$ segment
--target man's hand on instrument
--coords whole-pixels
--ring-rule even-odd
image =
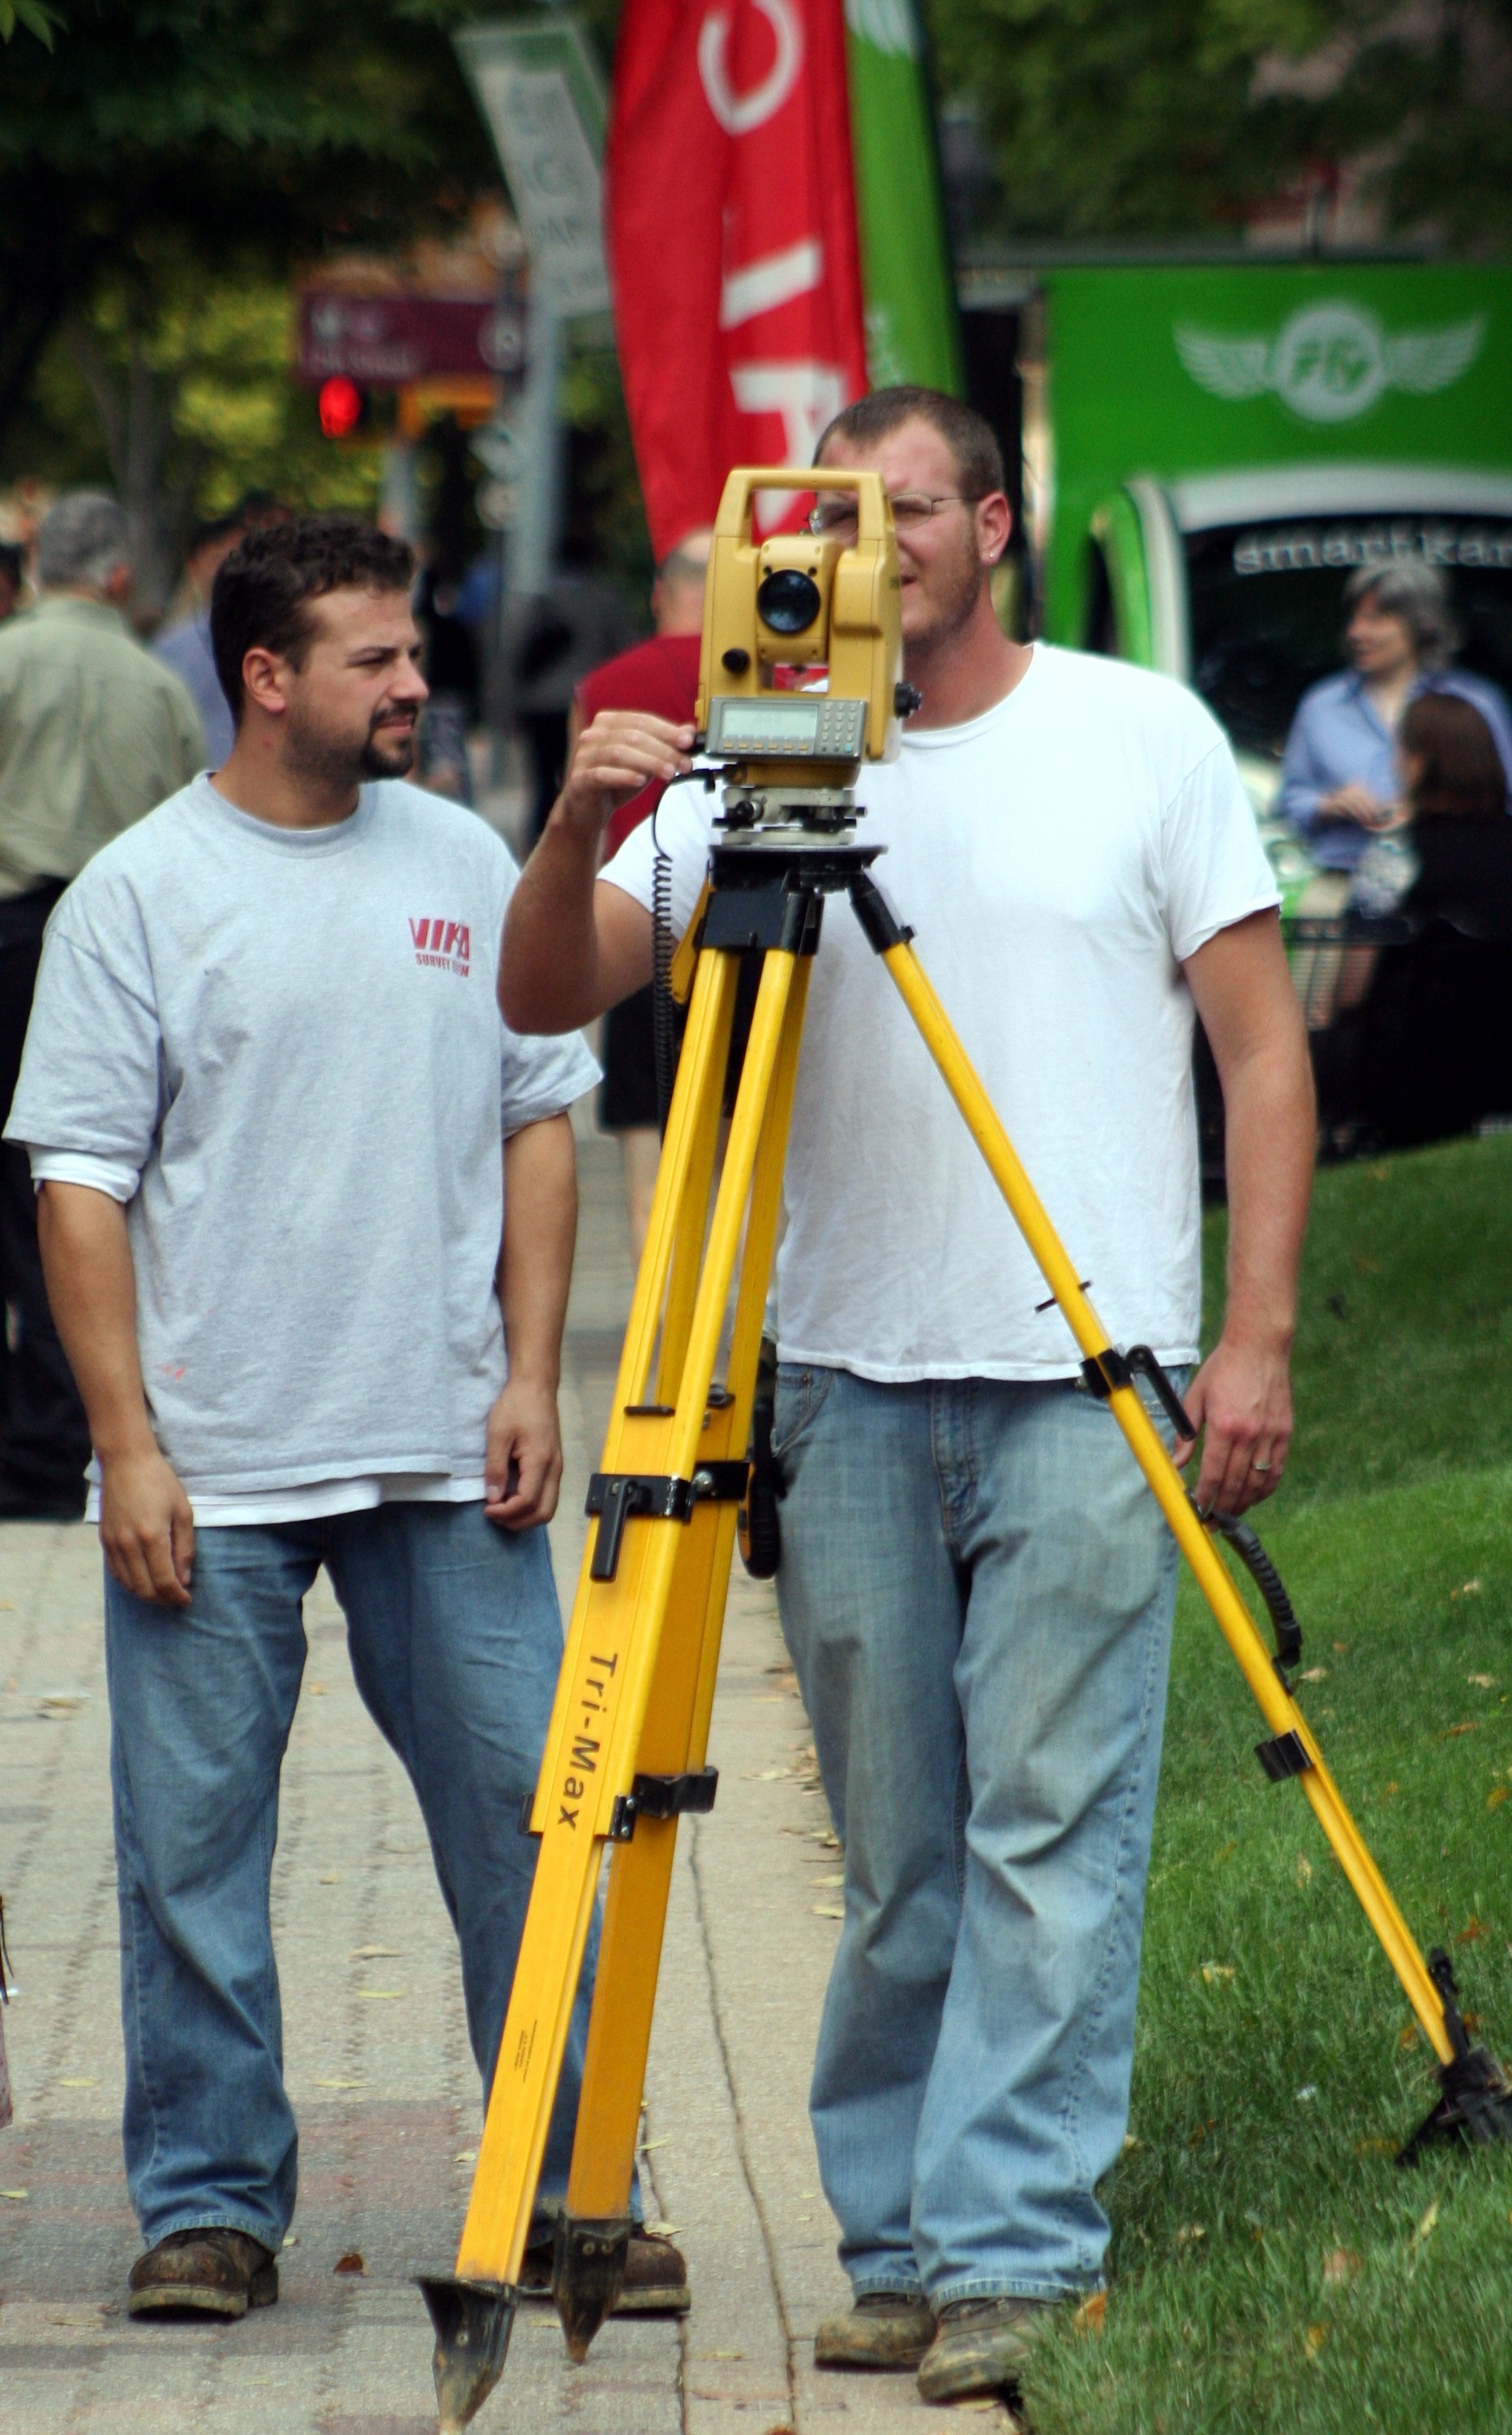
[[[601,711],[578,736],[553,819],[596,837],[615,809],[651,783],[671,781],[691,771],[691,751],[696,732],[692,724],[678,725],[645,712]]]
[[[1224,1337],[1192,1381],[1182,1400],[1203,1439],[1203,1455],[1194,1498],[1202,1513],[1218,1511],[1238,1514],[1273,1494],[1284,1472],[1293,1425],[1288,1350],[1284,1345],[1256,1346]],[[1192,1453],[1195,1440],[1177,1442],[1176,1460],[1184,1466]]]
[[[563,1465],[557,1393],[553,1385],[512,1376],[490,1411],[487,1433],[485,1470],[485,1518],[513,1531],[550,1521],[557,1508]]]
[[[139,1450],[102,1459],[99,1535],[109,1570],[123,1586],[143,1600],[180,1609],[190,1606],[195,1533],[192,1510],[180,1480],[155,1443],[150,1442]]]

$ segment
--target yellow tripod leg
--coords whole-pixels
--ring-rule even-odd
[[[1310,1762],[1298,1780],[1441,2064],[1450,2064],[1456,2052],[1446,2024],[1443,2001],[1414,1940],[1324,1763],[1303,1715],[1280,1681],[1261,1633],[1189,1499],[1184,1482],[1132,1386],[1114,1388],[1109,1405],[1274,1735],[1296,1734]],[[1107,1333],[1080,1287],[1077,1274],[916,956],[904,940],[882,949],[883,959],[1084,1356],[1097,1361],[1111,1350]]]
[[[765,1117],[793,993],[797,955],[781,950],[766,956],[747,1052],[746,1066],[691,1321],[680,1389],[673,1409],[634,1402],[650,1363],[660,1303],[679,1235],[690,1223],[686,1189],[705,1099],[720,1090],[737,959],[729,954],[701,958],[643,1269],[637,1284],[606,1450],[598,1532],[586,1552],[532,1814],[541,1849],[454,2277],[421,2282],[437,2330],[436,2376],[443,2430],[466,2426],[502,2371],[515,2295],[596,1891],[601,1854],[631,1792],[679,1557],[695,1505],[715,1360]]]
[[[641,1815],[631,1839],[613,1848],[566,2211],[558,2231],[555,2292],[572,2357],[581,2357],[616,2296],[615,2283],[627,2208],[677,1831],[677,1819]],[[704,1767],[735,1528],[734,1505],[723,1501],[696,1507],[679,1550],[636,1772],[675,1776]],[[767,1282],[772,1259],[809,971],[806,958],[795,974],[758,1148],[724,1402],[711,1407],[701,1451],[705,1461],[742,1461],[747,1444]],[[667,1379],[669,1353],[679,1363],[687,1347],[672,1341],[678,1281],[675,1268],[668,1293],[661,1377]],[[757,1086],[747,1068],[741,1091]]]

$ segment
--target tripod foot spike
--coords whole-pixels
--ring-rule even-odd
[[[454,2276],[422,2276],[417,2278],[436,2332],[433,2367],[439,2416],[439,2435],[457,2435],[468,2426],[498,2382],[504,2367],[517,2305],[517,2290],[510,2285],[463,2281]]]
[[[581,2364],[597,2331],[619,2299],[624,2281],[631,2227],[630,2218],[576,2218],[563,2213],[557,2219],[552,2293],[565,2335],[568,2354],[575,2363]]]
[[[1486,2046],[1472,2046],[1458,2004],[1458,1989],[1446,1949],[1436,1946],[1428,1954],[1427,1970],[1442,2002],[1445,2028],[1453,2050],[1451,2060],[1438,2069],[1443,2095],[1400,2152],[1398,2160],[1401,2166],[1416,2163],[1427,2146],[1442,2141],[1461,2140],[1473,2145],[1512,2144],[1512,2078]]]

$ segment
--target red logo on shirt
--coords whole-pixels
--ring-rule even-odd
[[[471,949],[469,925],[457,921],[437,917],[417,920],[411,917],[409,924],[418,965],[442,968],[466,976],[470,970]]]

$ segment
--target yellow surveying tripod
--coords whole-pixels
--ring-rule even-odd
[[[569,2188],[556,2232],[553,2289],[572,2357],[580,2358],[618,2296],[627,2251],[633,2161],[679,1815],[712,1807],[716,1778],[705,1756],[737,1514],[757,1518],[747,1449],[808,983],[827,896],[844,894],[904,1002],[1074,1338],[1086,1386],[1109,1405],[1253,1694],[1268,1730],[1256,1753],[1270,1779],[1297,1778],[1440,2063],[1443,2095],[1416,2136],[1512,2137],[1512,2084],[1487,2051],[1469,2045],[1446,1956],[1424,1960],[1329,1772],[1286,1679],[1301,1642],[1281,1585],[1248,1526],[1198,1514],[1133,1381],[1143,1373],[1183,1436],[1193,1433],[1171,1383],[1147,1347],[1112,1347],[902,926],[868,873],[881,849],[856,842],[853,787],[862,760],[885,757],[915,698],[902,683],[897,563],[890,506],[879,475],[804,470],[734,473],[720,506],[708,581],[698,710],[709,775],[724,777],[724,809],[703,900],[674,969],[689,1019],[603,1457],[587,1499],[596,1525],[586,1549],[544,1754],[526,1825],[539,1840],[536,1876],[454,2276],[421,2278],[437,2336],[434,2367],[443,2431],[466,2426],[502,2373],[544,2148],[606,1846],[611,1859]],[[855,535],[753,537],[754,493],[770,489],[848,492]],[[710,1213],[735,993],[744,957],[761,956],[760,984],[712,1218]],[[1273,1658],[1213,1540],[1215,1528],[1234,1544],[1257,1579],[1278,1633]],[[828,692],[781,692],[770,682],[781,665],[828,667]],[[741,1275],[723,1383],[714,1377],[736,1265]]]

